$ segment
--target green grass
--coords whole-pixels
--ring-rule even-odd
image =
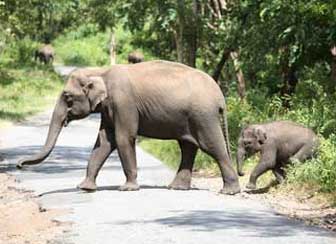
[[[63,86],[63,82],[60,77],[48,68],[36,66],[37,67],[22,68],[12,69],[8,68],[0,70],[0,124],[5,124],[8,122],[16,122],[21,120],[28,116],[41,111],[53,103],[57,94],[59,94]]]
[[[177,169],[180,163],[181,158],[180,151],[179,147],[177,142],[172,140],[159,140],[146,138],[142,138],[140,142],[140,147],[142,148],[164,162],[170,167],[174,169]],[[205,169],[205,168],[213,173],[218,174],[219,172],[217,165],[211,157],[204,153],[199,150],[196,157],[195,162],[194,169],[197,170],[201,169]]]

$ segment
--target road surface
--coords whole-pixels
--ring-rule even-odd
[[[324,243],[329,244],[336,243],[336,238],[334,233],[314,227],[308,227],[301,223],[276,214],[268,207],[257,201],[246,199],[239,195],[233,196],[228,196],[217,194],[206,189],[185,191],[173,191],[166,188],[174,176],[174,172],[169,169],[156,159],[137,147],[137,155],[139,170],[139,182],[142,190],[133,192],[121,192],[117,190],[118,186],[124,183],[124,177],[119,159],[116,153],[112,154],[102,169],[98,178],[98,190],[93,193],[86,193],[76,189],[76,185],[84,178],[86,165],[98,131],[100,117],[96,115],[80,121],[71,122],[69,126],[63,129],[53,152],[43,164],[19,171],[15,167],[16,162],[21,158],[38,152],[45,141],[49,123],[51,110],[29,119],[25,122],[1,131],[2,151],[6,160],[0,163],[0,172],[9,172],[19,178],[21,186],[35,191],[42,206],[46,208],[55,208],[68,209],[67,213],[58,219],[62,221],[73,221],[71,231],[57,237],[54,243],[75,244],[166,244],[170,243],[183,244],[208,243],[214,244],[233,243],[273,243],[298,244],[305,243],[320,244]]]

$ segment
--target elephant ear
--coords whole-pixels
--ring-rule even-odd
[[[99,76],[92,76],[88,78],[88,81],[84,88],[84,92],[87,96],[90,102],[91,111],[94,111],[99,103],[101,103],[107,96],[107,92],[105,84],[103,78]]]
[[[261,128],[255,128],[254,131],[254,133],[257,139],[260,144],[264,144],[265,140],[266,142],[267,136],[265,130]]]

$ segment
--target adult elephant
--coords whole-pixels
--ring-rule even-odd
[[[130,52],[128,56],[128,63],[132,64],[133,63],[139,63],[144,61],[144,54],[143,56],[142,52],[138,51],[132,51],[134,52]]]
[[[42,46],[35,51],[35,61],[40,60],[38,61],[45,63],[43,64],[48,64],[53,62],[55,53],[54,50],[54,49],[51,44],[46,44]]]
[[[34,156],[19,162],[18,167],[40,163],[49,155],[53,148],[62,127],[71,121],[84,118],[90,114],[97,112],[101,113],[101,124],[97,139],[88,164],[86,177],[79,187],[84,190],[96,190],[96,177],[104,162],[114,149],[118,151],[126,178],[126,182],[119,190],[138,190],[137,177],[137,167],[135,149],[135,142],[137,135],[161,139],[176,139],[179,143],[182,155],[181,163],[173,182],[168,186],[173,189],[190,189],[192,170],[198,147],[213,157],[218,163],[224,182],[222,193],[233,194],[240,192],[238,177],[231,163],[227,128],[225,100],[219,87],[213,79],[203,72],[178,63],[163,61],[152,61],[131,65],[115,65],[110,68],[78,69],[71,74],[59,99],[54,110],[46,142],[41,152]]]

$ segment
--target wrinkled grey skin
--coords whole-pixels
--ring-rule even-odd
[[[139,51],[134,51],[130,53],[129,52],[128,59],[128,63],[139,63],[144,61],[144,57],[143,54]]]
[[[237,162],[237,170],[239,175],[243,177],[242,164],[244,160],[258,152],[260,152],[260,160],[257,166],[253,170],[246,188],[251,189],[256,189],[256,184],[258,177],[267,171],[272,170],[278,182],[279,183],[283,182],[285,175],[284,166],[297,160],[301,162],[313,156],[317,149],[319,144],[318,138],[312,130],[290,121],[277,121],[263,124],[254,124],[247,127],[242,130],[238,141]]]
[[[45,64],[52,64],[52,63],[54,59],[54,55],[55,55],[53,47],[49,44],[45,44],[47,45],[44,45],[37,50],[35,52],[35,61],[39,60],[39,61],[44,63]]]
[[[72,120],[84,118],[91,113],[97,112],[101,113],[101,124],[95,145],[89,160],[86,177],[78,188],[90,191],[96,189],[96,178],[100,169],[113,150],[117,148],[126,178],[126,182],[119,190],[138,190],[137,177],[137,166],[135,150],[135,142],[137,135],[161,139],[176,139],[179,144],[182,156],[180,166],[174,179],[168,188],[186,190],[190,188],[192,170],[198,147],[216,159],[221,171],[224,185],[221,193],[234,194],[240,191],[238,177],[231,163],[227,128],[225,100],[219,87],[214,80],[205,73],[181,64],[164,61],[152,61],[129,65],[115,65],[110,68],[82,69],[74,71],[69,78],[54,110],[46,142],[40,153],[27,159],[22,160],[18,163],[18,167],[40,163],[49,155],[55,144],[62,127]]]

